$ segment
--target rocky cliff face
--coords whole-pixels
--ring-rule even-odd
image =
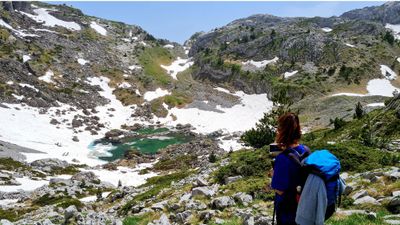
[[[393,24],[398,24],[400,23],[400,19],[398,15],[400,14],[400,4],[397,2],[392,1],[394,2],[388,2],[380,6],[376,7],[366,7],[362,9],[360,9],[352,10],[341,15],[340,17],[343,18],[355,20],[368,20],[381,23],[384,24],[388,23]]]

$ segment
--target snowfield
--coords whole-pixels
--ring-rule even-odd
[[[168,45],[164,45],[163,47],[168,49],[172,49],[175,47],[171,44],[166,44]]]
[[[160,97],[162,97],[166,95],[170,95],[172,93],[167,90],[163,90],[160,88],[158,88],[154,91],[149,91],[144,94],[144,98],[145,100],[150,102],[151,101]]]
[[[53,71],[49,70],[45,73],[46,74],[42,76],[38,78],[38,79],[48,83],[54,83],[54,80],[53,82],[52,78],[54,75]]]
[[[385,65],[380,65],[380,69],[383,76],[390,80],[395,80],[397,78],[397,74],[387,66]]]
[[[90,24],[90,27],[96,31],[98,33],[104,36],[108,35],[107,34],[107,30],[95,22],[93,20]]]
[[[0,19],[0,26],[2,26],[10,30],[16,34],[17,36],[24,37],[39,37],[39,36],[34,34],[30,34],[23,32],[24,31],[14,29],[11,25],[7,24],[4,20]]]
[[[274,63],[275,63],[280,59],[277,57],[272,58],[274,59],[269,60],[257,61],[251,60],[243,62],[241,63],[244,65],[252,65],[258,68],[262,68],[269,64]]]
[[[33,15],[22,11],[17,11],[22,14],[27,16],[32,19],[38,23],[43,23],[44,26],[53,27],[59,26],[64,27],[68,29],[77,31],[81,30],[81,29],[80,25],[75,22],[70,22],[61,20],[53,16],[48,12],[51,11],[55,11],[55,9],[50,9],[40,8],[36,7],[38,6],[32,5],[33,9],[33,12],[37,15]]]
[[[378,102],[380,103],[372,103],[365,105],[368,107],[383,107],[386,105],[382,102]]]
[[[332,29],[328,27],[320,28],[323,30],[321,31],[327,32],[331,32],[332,30]]]
[[[90,62],[82,58],[78,58],[77,61],[79,64],[83,66],[84,65]]]
[[[190,59],[183,59],[179,57],[174,61],[173,60],[172,64],[168,66],[162,65],[160,66],[164,69],[167,70],[168,74],[170,74],[173,79],[177,80],[177,74],[187,69],[194,64],[193,63]]]
[[[387,23],[385,27],[386,28],[392,30],[394,34],[395,39],[396,39],[400,40],[400,24],[393,25],[388,23]]]
[[[23,63],[24,63],[30,60],[32,58],[28,55],[23,55],[22,59]]]
[[[289,72],[285,72],[284,74],[284,78],[288,78],[298,73],[298,72],[296,69],[295,71]]]

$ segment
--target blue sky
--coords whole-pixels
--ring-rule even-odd
[[[181,43],[188,39],[193,33],[200,31],[208,31],[214,28],[222,26],[236,19],[243,18],[255,14],[269,14],[288,17],[301,16],[309,17],[318,16],[328,17],[336,15],[337,16],[349,10],[363,7],[383,4],[383,2],[66,2],[66,4],[80,9],[86,14],[102,18],[138,25],[153,35],[158,38],[163,38]],[[55,4],[60,4],[63,2],[56,2]]]

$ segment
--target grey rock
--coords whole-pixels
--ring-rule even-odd
[[[205,222],[207,222],[211,220],[216,214],[215,210],[207,210],[199,212],[199,218]]]
[[[201,177],[198,177],[195,182],[195,186],[200,187],[204,186],[208,186],[208,182]]]
[[[238,193],[237,193],[233,196],[234,198],[238,203],[243,205],[246,206],[253,201],[253,197],[251,195],[240,192]]]
[[[192,216],[192,212],[188,211],[184,211],[184,212],[176,214],[176,218],[177,222],[183,223],[187,222],[188,219]]]
[[[219,209],[223,210],[222,209],[235,205],[235,202],[232,197],[226,196],[221,196],[223,197],[219,197],[212,200],[211,204],[213,207],[214,208]]]
[[[40,224],[45,225],[53,225],[53,223],[48,219],[46,219]]]
[[[359,198],[354,201],[355,206],[356,205],[363,204],[367,204],[380,205],[380,203],[374,198],[370,196],[365,196],[360,198]]]
[[[254,217],[250,216],[252,217],[250,217],[245,220],[244,219],[243,225],[255,225],[255,221]]]
[[[207,205],[201,202],[197,201],[192,201],[188,202],[185,206],[185,209],[188,210],[203,210],[207,208]]]
[[[215,221],[216,224],[224,224],[225,222],[226,221],[220,218],[216,218]]]
[[[368,195],[368,192],[365,190],[361,190],[357,192],[352,196],[350,197],[354,200],[356,200],[363,197]]]
[[[388,206],[387,207],[390,212],[395,213],[400,213],[400,196],[395,196],[397,197],[393,197],[388,204]]]
[[[195,187],[197,188],[193,188],[192,192],[192,196],[202,196],[211,197],[215,195],[216,194],[214,190],[210,187]]]
[[[163,213],[160,218],[159,220],[153,221],[153,224],[156,225],[169,225],[171,224],[166,214]]]
[[[242,176],[232,176],[234,177],[229,177],[225,178],[224,182],[226,183],[224,184],[228,184],[236,181],[242,178]]]
[[[161,201],[163,202],[159,202],[152,205],[151,208],[152,209],[156,211],[161,211],[166,207],[168,206],[168,202],[166,201]]]
[[[258,216],[256,217],[255,218],[255,225],[268,225],[272,224],[272,218],[264,216]]]
[[[78,181],[88,183],[100,183],[100,180],[93,172],[89,171],[82,171],[74,175],[70,178],[73,181]]]
[[[64,212],[64,217],[65,221],[67,221],[75,216],[78,212],[78,211],[75,205],[70,205],[72,206],[67,207]]]
[[[185,202],[189,201],[189,200],[191,197],[192,196],[191,193],[187,193],[183,194],[180,198],[179,203]]]
[[[1,225],[14,225],[14,223],[10,222],[10,221],[5,219],[1,219],[0,221]]]

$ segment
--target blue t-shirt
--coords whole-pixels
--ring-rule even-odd
[[[275,158],[274,170],[274,174],[272,178],[271,187],[276,190],[282,191],[285,193],[281,195],[276,193],[275,198],[275,204],[277,211],[277,219],[280,219],[282,222],[287,223],[294,221],[296,213],[297,204],[296,199],[296,188],[300,181],[300,166],[295,162],[286,154],[280,154]],[[291,149],[297,151],[301,155],[305,152],[305,148],[303,144]]]

